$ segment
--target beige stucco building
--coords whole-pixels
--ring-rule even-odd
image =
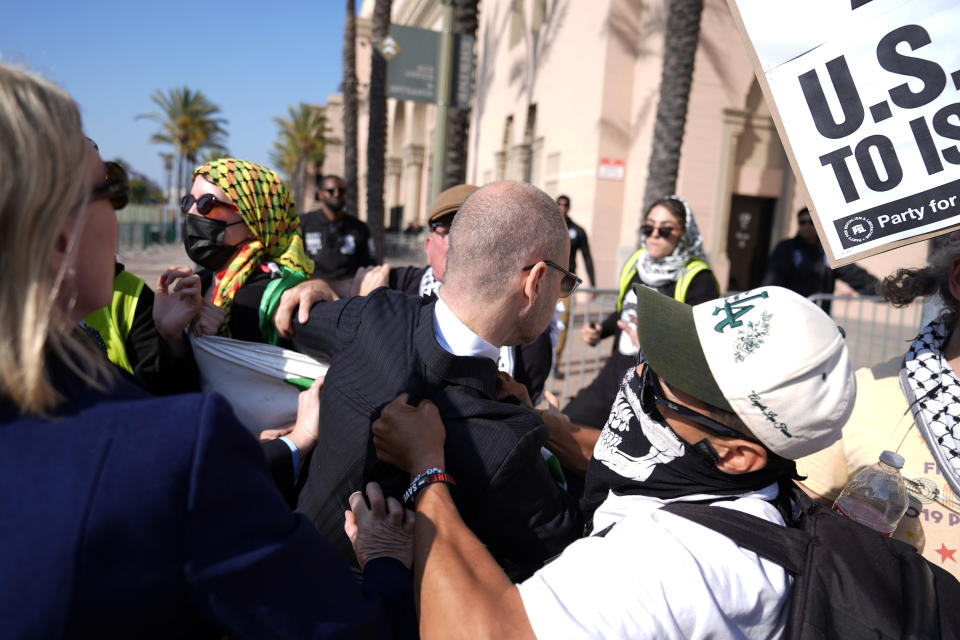
[[[501,179],[530,181],[552,195],[567,194],[572,200],[571,216],[588,231],[600,286],[613,287],[620,264],[636,245],[654,121],[665,39],[666,0],[483,0],[479,20],[467,180],[478,185]],[[755,78],[749,57],[724,0],[705,0],[676,191],[689,201],[701,230],[710,263],[725,291],[755,284],[775,243],[795,233],[795,212],[804,204]],[[403,206],[402,222],[423,221],[428,205],[434,106],[388,99],[386,211]],[[358,17],[357,58],[361,103],[359,134],[360,216],[365,215],[366,104],[371,48],[370,20],[375,0],[364,0]],[[443,12],[439,0],[393,0],[393,23],[440,30]],[[879,276],[900,266],[924,263],[927,243],[918,243],[861,262]],[[336,149],[332,149],[325,170],[336,173]]]

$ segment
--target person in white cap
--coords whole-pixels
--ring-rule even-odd
[[[660,509],[672,501],[708,502],[784,525],[790,502],[779,498],[796,476],[794,460],[836,442],[853,405],[856,385],[842,332],[825,313],[801,296],[780,287],[767,287],[690,307],[644,287],[637,287],[639,364],[626,373],[588,470],[587,497],[602,501],[593,518],[594,535],[579,540],[526,581],[514,586],[459,518],[444,473],[444,427],[435,408],[425,400],[413,408],[403,395],[385,409],[373,428],[378,457],[416,475],[408,499],[416,506],[415,559],[422,637],[426,638],[470,628],[472,637],[549,638],[631,638],[780,637],[785,627],[791,579],[783,568],[741,548],[726,536]]]

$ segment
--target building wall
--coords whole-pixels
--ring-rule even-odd
[[[530,181],[553,196],[563,193],[572,198],[571,216],[589,232],[599,286],[613,287],[619,267],[636,246],[661,73],[667,0],[484,0],[480,5],[475,82],[468,153],[467,181],[480,185],[503,179]],[[724,290],[729,277],[728,236],[739,215],[730,215],[733,195],[767,199],[773,206],[769,248],[796,232],[795,213],[804,202],[755,79],[749,57],[724,0],[705,0],[676,191],[689,201],[700,228],[709,260]],[[388,99],[388,124],[386,206],[404,206],[403,223],[424,220],[429,191],[435,106]],[[439,30],[443,19],[439,0],[393,0],[393,23]],[[864,266],[881,276],[901,266],[923,264],[927,243],[920,243],[862,261]],[[375,0],[365,0],[358,21],[358,74],[365,98],[371,49],[369,22]],[[366,184],[366,101],[361,99],[360,134],[361,183]],[[604,160],[623,164],[624,178],[603,178],[599,167]],[[365,211],[365,194],[361,193],[361,217]]]

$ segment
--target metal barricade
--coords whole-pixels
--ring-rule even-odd
[[[869,366],[904,354],[910,343],[921,330],[923,303],[921,299],[903,308],[895,308],[879,296],[860,296],[821,294],[813,294],[807,298],[827,309],[837,324],[844,330],[851,362],[854,368]]]
[[[852,366],[858,368],[872,365],[903,354],[922,326],[922,299],[900,309],[894,308],[880,296],[864,296],[816,294],[809,297],[811,301],[827,309],[837,324],[844,330]],[[610,355],[612,347],[612,338],[606,338],[593,348],[585,344],[581,336],[581,329],[586,322],[603,322],[616,308],[617,291],[613,289],[588,289],[580,288],[575,295],[562,301],[570,305],[570,319],[568,323],[565,347],[557,366],[563,374],[562,379],[551,373],[545,388],[558,397],[562,408],[579,390],[592,382]]]
[[[582,388],[590,384],[609,357],[612,346],[612,338],[606,338],[592,348],[583,342],[581,332],[583,325],[589,323],[601,323],[616,309],[617,289],[590,289],[580,288],[574,295],[560,301],[569,306],[570,310],[564,349],[557,367],[563,374],[563,379],[558,379],[552,372],[546,383],[546,389],[552,392],[560,400],[561,408]]]

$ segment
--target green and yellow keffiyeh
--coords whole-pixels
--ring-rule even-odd
[[[239,214],[254,238],[241,245],[240,250],[228,265],[217,283],[212,302],[226,311],[226,318],[219,331],[220,335],[230,336],[229,325],[230,309],[236,293],[255,269],[265,262],[274,262],[286,271],[299,272],[306,278],[313,272],[314,262],[305,254],[299,219],[287,187],[274,171],[250,162],[233,158],[222,158],[200,165],[193,173],[194,177],[200,176],[219,187],[238,208]]]

